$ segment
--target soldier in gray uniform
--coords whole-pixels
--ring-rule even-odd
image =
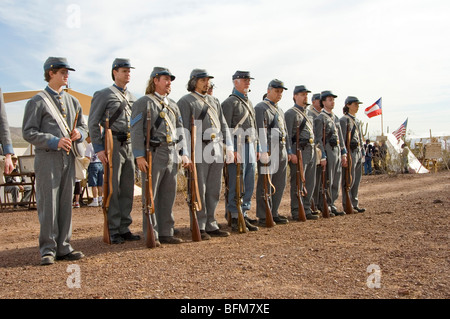
[[[322,171],[320,163],[321,157],[321,153],[319,148],[317,144],[315,146],[316,162],[315,185],[311,200],[314,202],[315,209],[312,213],[316,215],[320,213],[319,209],[320,203],[320,198],[321,176]],[[313,124],[316,117],[321,113],[322,109],[320,102],[320,92],[312,95],[312,106],[308,109],[307,114],[312,118]]]
[[[240,161],[242,169],[242,176],[244,187],[244,192],[241,209],[244,215],[246,226],[251,231],[257,231],[259,228],[251,224],[257,221],[251,220],[247,213],[251,208],[251,201],[254,190],[258,143],[256,125],[256,120],[253,106],[247,95],[249,91],[250,81],[253,79],[248,71],[236,71],[232,78],[234,84],[234,88],[232,93],[222,104],[223,113],[226,121],[231,131],[232,138],[235,144],[234,149],[236,153],[235,159]],[[238,214],[236,202],[236,185],[237,167],[234,162],[228,165],[229,194],[226,199],[227,207],[227,211],[231,213],[231,225],[233,231],[238,231],[238,224],[237,222]],[[237,150],[237,138],[240,138],[241,149]],[[241,156],[236,156],[238,151]]]
[[[261,150],[261,156],[258,165],[258,175],[256,197],[258,225],[266,227],[265,216],[265,205],[263,197],[264,191],[264,175],[269,173],[272,183],[275,188],[275,192],[271,197],[272,204],[271,209],[273,219],[276,224],[288,224],[288,219],[284,216],[280,215],[278,211],[286,184],[286,180],[288,153],[291,158],[291,147],[282,109],[277,105],[282,97],[283,91],[287,89],[282,81],[275,79],[268,84],[267,95],[262,102],[258,103],[255,107],[255,112]],[[264,164],[269,164],[270,168],[264,167]]]
[[[292,154],[289,162],[290,174],[291,213],[293,220],[297,220],[299,216],[299,207],[297,193],[297,185],[296,180],[298,160],[296,150],[299,149],[302,154],[303,172],[305,180],[305,187],[308,194],[302,198],[307,220],[317,220],[318,216],[312,214],[311,207],[311,201],[315,185],[316,163],[316,159],[314,139],[313,119],[307,113],[306,109],[308,105],[307,100],[309,91],[303,84],[294,88],[294,99],[295,105],[285,113],[285,118],[288,135],[288,138],[291,142],[291,146]],[[297,144],[297,130],[299,127],[299,144]]]
[[[122,243],[126,240],[132,241],[141,239],[140,237],[131,233],[129,227],[132,223],[131,212],[133,203],[134,187],[135,166],[130,137],[130,121],[132,106],[136,98],[127,89],[127,85],[130,81],[130,72],[132,68],[129,59],[118,58],[114,60],[112,67],[112,76],[114,84],[108,88],[95,92],[92,100],[88,123],[90,135],[95,153],[105,166],[107,163],[107,158],[105,154],[104,140],[100,126],[104,128],[107,117],[109,118],[109,125],[112,131],[113,137],[113,151],[112,158],[113,164],[112,185],[113,191],[108,212],[108,218],[110,235],[112,244],[117,244]]]
[[[142,173],[142,181],[145,181],[148,168],[146,157],[147,133],[147,115],[150,110],[151,132],[150,145],[152,153],[152,186],[156,213],[151,216],[155,232],[155,239],[161,243],[174,244],[183,243],[182,239],[174,237],[174,218],[172,209],[175,201],[177,188],[178,155],[180,151],[183,159],[183,163],[186,168],[189,161],[187,155],[186,140],[182,131],[183,126],[180,112],[176,103],[167,97],[171,91],[171,82],[176,78],[167,68],[155,67],[152,72],[145,95],[134,103],[131,118],[131,137],[134,155],[139,169]],[[146,184],[143,182],[142,195],[142,200],[145,204]],[[143,225],[144,235],[146,235],[146,218],[143,218]],[[180,141],[180,150],[176,146]]]
[[[9,127],[2,92],[0,87],[0,143],[2,147],[3,153],[5,156],[5,162],[4,173],[9,174],[13,171],[14,167],[12,160],[12,156],[14,153]]]
[[[220,230],[215,217],[215,211],[219,200],[222,182],[222,172],[224,163],[223,140],[226,142],[226,162],[231,164],[234,160],[233,146],[227,124],[224,118],[220,102],[212,96],[207,94],[212,76],[204,69],[194,69],[191,73],[187,88],[190,93],[182,97],[177,103],[181,113],[184,127],[190,132],[191,120],[193,116],[197,129],[196,144],[196,158],[190,160],[194,162],[197,168],[197,173],[199,192],[202,202],[202,210],[197,212],[197,216],[202,239],[207,241],[211,236],[222,237],[230,236],[228,232]]]
[[[77,99],[67,93],[62,88],[68,84],[69,71],[75,71],[68,64],[66,58],[54,57],[49,57],[44,64],[45,78],[48,83],[46,88],[27,102],[24,113],[22,131],[24,139],[35,146],[36,201],[40,226],[39,244],[41,257],[41,265],[49,265],[54,263],[55,259],[76,260],[84,257],[83,253],[74,250],[70,244],[72,229],[72,202],[75,180],[75,156],[72,150],[76,143],[82,142],[87,135],[87,126],[83,118],[81,106]],[[74,127],[74,121],[77,113],[80,115]]]
[[[319,146],[322,153],[321,166],[327,166],[328,195],[327,197],[329,209],[331,209],[330,216],[341,215],[345,215],[344,211],[337,211],[335,203],[339,195],[339,191],[341,186],[342,166],[347,166],[347,150],[346,150],[340,125],[339,118],[332,112],[335,104],[334,100],[337,96],[330,91],[323,91],[321,94],[321,98],[320,102],[323,107],[322,111],[314,121],[314,129],[315,141]],[[325,126],[325,145],[323,142],[323,130]]]
[[[352,180],[351,178],[350,197],[354,211],[361,213],[366,211],[364,208],[360,208],[358,204],[358,192],[362,176],[362,170],[363,160],[365,157],[365,153],[363,145],[364,142],[361,130],[361,122],[355,117],[359,109],[359,105],[362,104],[356,97],[350,96],[347,97],[343,111],[344,115],[340,120],[341,129],[345,140],[347,137],[347,131],[349,130],[351,135],[350,138],[350,150],[347,151],[351,153],[351,167],[343,168],[343,175],[342,182],[343,192],[344,194],[345,178],[346,169],[350,169]],[[346,197],[342,196],[344,208],[346,204]]]

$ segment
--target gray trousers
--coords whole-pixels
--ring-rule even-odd
[[[72,235],[72,202],[74,190],[75,176],[75,156],[71,153],[67,154],[63,151],[52,151],[36,150],[35,163],[36,197],[38,216],[40,224],[39,247],[41,256],[47,255],[58,256],[62,256],[70,253],[74,250],[69,243]]]
[[[311,208],[311,200],[313,197],[315,187],[316,161],[314,147],[315,146],[307,145],[303,151],[302,149],[303,166],[305,181],[305,187],[307,191],[307,196],[302,198],[302,200],[306,215],[310,215],[312,213]],[[297,169],[297,165],[289,162],[290,172],[290,186],[291,208],[291,214],[293,219],[297,219],[299,214],[299,205],[297,195],[297,186],[296,181]]]
[[[209,163],[203,159],[198,163],[200,154],[196,153],[196,159],[197,177],[200,197],[202,201],[202,210],[196,213],[200,230],[211,231],[219,229],[216,219],[215,213],[219,200],[222,186],[223,166],[223,152],[217,148],[219,146],[214,146],[216,151],[214,156],[218,159]],[[206,145],[203,141],[202,150],[205,152]]]
[[[245,213],[251,209],[251,203],[252,197],[254,190],[255,180],[256,160],[256,156],[253,142],[252,144],[245,143],[245,154],[241,154],[242,158],[241,168],[243,172],[242,176],[244,188],[244,194],[241,208],[244,216],[248,215]],[[229,191],[227,201],[227,209],[231,214],[231,218],[238,218],[238,214],[236,202],[236,181],[237,171],[236,173],[237,165],[234,163],[228,165],[228,169]]]
[[[350,189],[350,198],[352,202],[353,207],[358,207],[358,193],[362,175],[363,164],[362,159],[362,155],[360,150],[356,150],[351,152],[352,160],[352,166],[350,171],[352,178],[352,183]],[[346,190],[344,189],[345,183],[345,176],[347,168],[343,168],[342,179],[342,194]],[[342,196],[343,204],[344,209],[347,201],[346,200],[345,196]]]
[[[113,193],[111,197],[108,213],[108,220],[110,235],[127,233],[132,222],[131,213],[133,203],[134,193],[135,169],[134,158],[131,143],[123,143],[118,142],[115,136],[113,139],[113,172],[112,179]]]
[[[278,156],[279,166],[277,171],[271,175],[272,184],[274,185],[275,189],[275,193],[271,197],[271,210],[273,218],[279,216],[279,208],[286,185],[287,177],[286,175],[287,171],[287,154],[285,145],[280,145],[279,154],[272,154],[272,156]],[[258,176],[256,194],[256,202],[257,206],[256,211],[256,215],[260,220],[265,220],[265,205],[263,196],[264,192],[264,176],[261,172],[262,164],[258,161]]]
[[[155,238],[157,239],[161,236],[173,236],[174,223],[173,206],[175,202],[177,189],[177,176],[178,166],[174,158],[176,156],[174,147],[165,145],[157,148],[152,153],[152,187],[154,199],[155,210],[155,214],[150,215],[155,233]],[[146,177],[146,173],[141,173],[143,186],[142,189],[143,216],[143,228],[144,236],[146,236],[147,221],[145,217],[146,203],[145,197],[146,187],[145,179]]]
[[[327,165],[328,189],[328,205],[331,210],[337,210],[335,203],[339,196],[339,192],[341,188],[342,168],[341,163],[341,159],[340,148],[337,146],[333,148],[327,143],[325,147],[326,152],[327,156]]]

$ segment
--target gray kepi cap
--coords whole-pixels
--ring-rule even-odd
[[[289,90],[283,85],[285,84],[281,81],[277,79],[272,80],[269,84],[268,87],[269,88],[281,88],[285,90]]]
[[[75,71],[75,69],[71,68],[68,63],[66,58],[62,57],[50,57],[45,61],[44,66],[44,71],[46,71],[53,68],[59,69],[60,68],[65,68],[71,71]]]
[[[191,80],[193,78],[215,78],[209,74],[205,69],[195,69],[191,72],[190,76]]]
[[[234,75],[232,77],[233,80],[238,79],[254,79],[254,78],[250,76],[250,72],[246,71],[236,71]]]
[[[154,68],[152,72],[150,77],[153,78],[154,78],[157,76],[165,75],[170,76],[172,81],[174,81],[176,77],[171,73],[169,69],[162,67],[154,67]]]
[[[123,58],[117,58],[113,61],[112,68],[112,69],[121,68],[130,68],[134,69],[134,67],[132,67],[129,59]]]
[[[317,94],[313,94],[312,99],[312,101],[319,100],[320,100],[321,96],[321,94],[319,93],[315,93]]]
[[[326,91],[322,91],[321,94],[321,98],[322,100],[326,98],[327,97],[331,96],[335,98],[337,98],[337,96],[332,93],[333,92],[328,90]]]
[[[345,105],[351,104],[355,102],[359,104],[363,104],[364,103],[360,102],[358,98],[353,96],[348,96],[345,101]]]
[[[298,85],[300,86],[296,86],[294,89],[294,95],[298,93],[304,92],[311,93],[311,91],[310,91],[303,85]]]

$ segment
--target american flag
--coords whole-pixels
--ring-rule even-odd
[[[401,138],[406,135],[406,130],[408,119],[399,127],[399,128],[392,133],[397,139],[399,142]]]

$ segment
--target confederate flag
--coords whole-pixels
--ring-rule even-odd
[[[382,98],[381,98],[374,103],[374,104],[369,107],[365,109],[365,114],[370,118],[377,116],[382,114]]]

